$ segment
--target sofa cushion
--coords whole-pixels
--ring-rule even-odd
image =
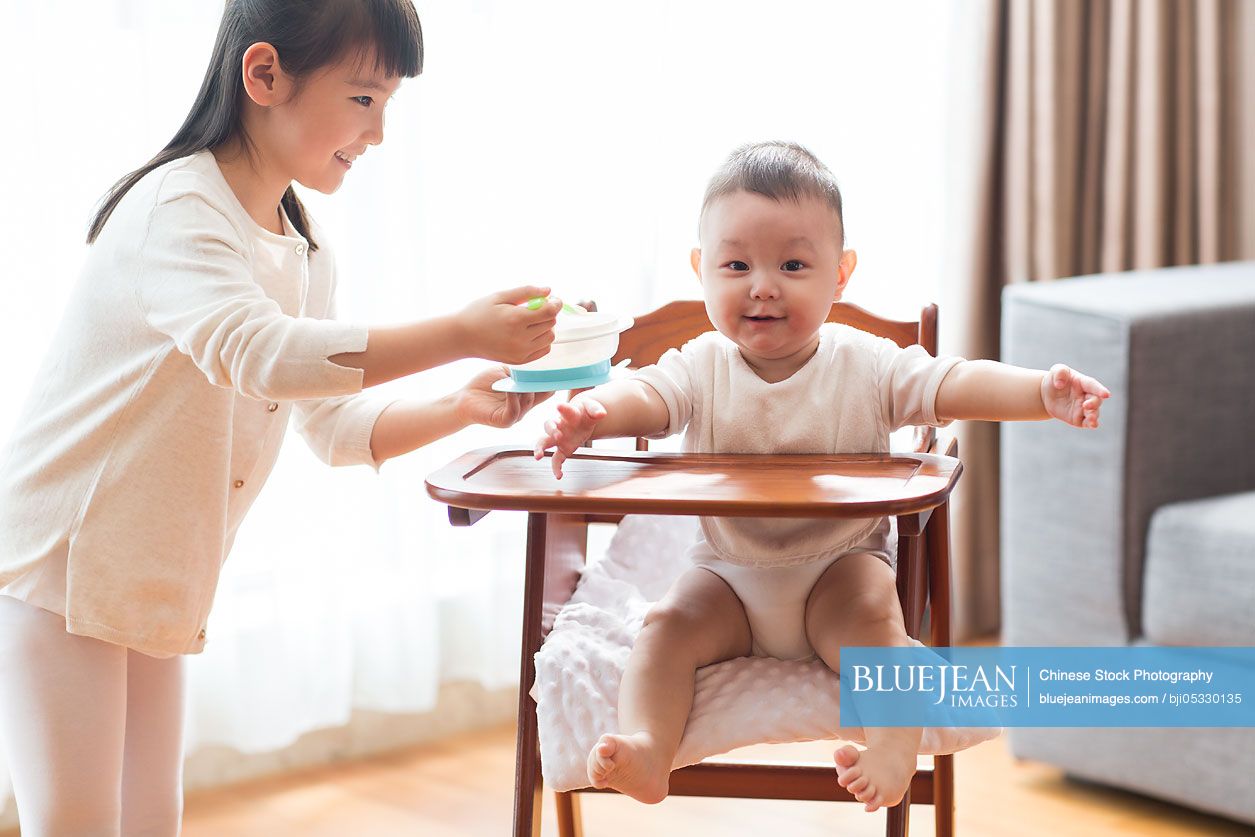
[[[1148,536],[1143,609],[1143,630],[1148,641],[1165,645],[1255,645],[1255,491],[1164,505],[1153,513]]]

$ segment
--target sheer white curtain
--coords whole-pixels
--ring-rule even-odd
[[[703,0],[620,3],[418,0],[428,48],[424,76],[404,83],[389,111],[387,141],[358,162],[339,195],[307,197],[338,255],[342,317],[369,322],[399,321],[447,311],[500,287],[537,282],[572,298],[595,297],[603,307],[639,313],[669,299],[698,295],[688,264],[702,189],[711,171],[737,143],[778,137],[805,143],[832,167],[844,189],[848,242],[861,256],[847,299],[889,315],[910,316],[938,296],[945,234],[946,43],[951,8],[923,0],[893,3]],[[217,742],[251,752],[281,747],[308,730],[344,722],[354,707],[403,712],[430,709],[440,682],[467,678],[498,687],[516,678],[523,519],[494,513],[469,530],[454,530],[423,490],[423,475],[469,447],[533,439],[539,414],[511,432],[472,430],[386,465],[382,471],[325,468],[294,438],[241,533],[224,573],[205,654],[191,660],[190,748]],[[6,129],[1,131],[3,270],[1,434],[7,436],[84,253],[82,238],[92,205],[116,177],[145,161],[175,131],[199,83],[221,9],[221,0],[46,0],[37,4],[4,0]],[[467,361],[390,386],[399,395],[434,395],[454,388],[483,363]]]

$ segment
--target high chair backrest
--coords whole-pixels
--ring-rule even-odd
[[[682,300],[669,303],[654,311],[636,318],[634,325],[620,335],[619,347],[613,364],[629,358],[632,369],[654,364],[668,349],[681,347],[690,340],[714,328],[707,315],[704,303],[699,300]],[[918,321],[899,321],[879,317],[853,303],[837,302],[832,306],[827,321],[847,325],[894,341],[902,348],[919,343],[932,355],[937,355],[937,305],[925,305]],[[916,443],[916,450],[929,450],[935,437],[933,428],[927,428]],[[638,437],[636,446],[638,450],[647,450],[647,441]]]

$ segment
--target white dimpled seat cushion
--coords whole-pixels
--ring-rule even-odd
[[[558,612],[552,629],[535,659],[536,679],[531,694],[536,701],[544,782],[559,792],[587,787],[586,759],[600,734],[618,731],[617,708],[620,680],[645,614],[686,567],[684,552],[697,536],[698,525],[695,517],[630,515],[622,520],[604,557],[589,564],[569,602]],[[802,662],[743,656],[698,670],[694,702],[673,767],[682,767],[748,744],[835,739],[864,742],[862,728],[839,726],[839,678],[821,661]],[[924,728],[920,749],[921,754],[950,754],[998,736],[999,728]]]

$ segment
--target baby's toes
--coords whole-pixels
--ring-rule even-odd
[[[845,770],[855,766],[859,759],[859,752],[857,748],[847,744],[843,746],[834,752],[834,761],[839,770]]]
[[[857,765],[843,770],[838,769],[838,784],[848,789],[852,783],[864,777],[861,767]]]
[[[870,783],[868,777],[861,777],[846,786],[846,789],[858,798],[860,794],[864,793]]]

